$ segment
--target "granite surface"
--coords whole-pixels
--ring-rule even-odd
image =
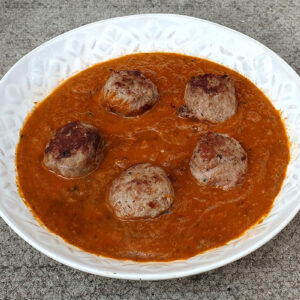
[[[126,281],[99,277],[74,270],[55,261],[38,252],[19,237],[0,218],[0,299],[176,299],[300,299],[300,214],[298,214],[290,224],[275,238],[257,251],[234,263],[213,271],[187,278],[153,282]],[[189,15],[213,21],[245,33],[261,42],[273,50],[289,63],[300,74],[300,0],[243,0],[205,1],[165,0],[161,1],[151,0],[75,1],[58,0],[46,1],[29,0],[19,1],[0,0],[0,79],[17,60],[34,48],[46,41],[64,32],[87,23],[118,16],[142,13],[175,13]]]

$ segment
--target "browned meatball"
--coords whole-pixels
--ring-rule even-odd
[[[121,70],[119,71],[113,71],[103,87],[102,100],[102,105],[109,111],[121,116],[130,117],[139,115],[150,109],[159,100],[157,88],[152,81],[144,76],[140,71],[134,70]]]
[[[200,134],[198,141],[190,162],[190,169],[192,174],[197,180],[200,185],[209,185],[226,190],[236,186],[241,180],[247,169],[247,154],[238,141],[228,135],[212,132],[206,132]]]
[[[226,75],[220,76],[210,74],[206,74],[195,77],[192,77],[186,86],[185,95],[185,100],[187,108],[198,120],[207,120],[216,123],[223,122],[235,114],[237,109],[237,102],[235,94],[234,81]]]
[[[57,129],[56,133],[50,140],[46,147],[43,160],[44,164],[49,170],[65,177],[79,177],[87,174],[97,168],[103,157],[103,143],[98,129],[92,125],[79,122],[78,120],[67,124]]]
[[[125,170],[121,175],[114,180],[110,189],[109,200],[111,206],[116,216],[122,219],[155,218],[164,212],[169,209],[174,199],[174,193],[172,185],[164,170],[161,168],[148,163],[143,163],[134,165]]]

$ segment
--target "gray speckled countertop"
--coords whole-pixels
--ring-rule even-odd
[[[21,239],[0,218],[0,299],[151,299],[300,299],[300,214],[298,214],[290,224],[275,238],[257,251],[238,261],[216,270],[188,278],[154,282],[137,282],[104,278],[84,273],[60,264],[40,253]],[[20,1],[0,0],[0,79],[14,63],[27,53],[44,42],[64,32],[87,23],[118,16],[142,13],[175,13],[193,16],[219,23],[244,33],[261,42],[273,50],[289,63],[300,74],[300,0],[236,0],[212,1],[158,0],[78,1],[55,0],[49,1],[27,0]]]

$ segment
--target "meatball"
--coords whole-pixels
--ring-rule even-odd
[[[198,120],[206,120],[215,123],[219,123],[223,122],[235,114],[237,109],[237,102],[235,94],[234,81],[226,75],[220,76],[210,74],[206,74],[195,77],[192,77],[186,86],[185,95],[184,95],[187,108]]]
[[[45,149],[43,162],[46,167],[58,175],[66,177],[78,177],[86,175],[97,168],[103,157],[103,142],[98,129],[92,125],[79,122],[78,120],[67,124],[57,129],[54,136],[50,140]]]
[[[140,71],[134,70],[121,70],[119,71],[113,71],[104,86],[101,100],[104,107],[109,111],[118,115],[128,117],[133,117],[141,114],[152,108],[159,98],[157,88],[152,81],[144,76]]]
[[[164,170],[161,168],[148,163],[143,163],[134,165],[125,170],[121,175],[114,180],[110,189],[109,200],[111,206],[116,216],[124,220],[144,218],[154,218],[160,215],[164,212],[169,209],[174,199],[174,193],[172,185]]]
[[[247,169],[247,154],[238,141],[228,135],[212,132],[206,132],[200,134],[198,141],[190,162],[190,169],[192,174],[197,180],[200,185],[209,185],[226,190],[235,187],[241,180]]]

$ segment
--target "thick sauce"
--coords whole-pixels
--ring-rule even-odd
[[[16,160],[20,193],[37,218],[50,230],[60,236],[68,242],[92,253],[120,259],[129,259],[139,261],[166,261],[188,258],[211,248],[220,246],[244,233],[247,229],[261,220],[270,211],[273,202],[281,187],[289,160],[289,150],[287,136],[279,114],[261,91],[248,80],[235,72],[217,64],[202,59],[175,54],[154,53],[130,55],[96,65],[67,80],[34,109],[33,113],[28,117],[21,131]],[[175,201],[171,209],[165,214],[155,219],[132,221],[120,221],[113,214],[108,205],[107,196],[112,180],[130,165],[149,161],[165,169],[172,181],[175,193]],[[89,123],[99,128],[107,143],[105,158],[98,169],[86,177],[70,180],[55,175],[44,168],[42,162],[45,147],[51,134],[59,127],[70,121],[76,120]],[[228,191],[198,186],[189,169],[189,161],[196,143],[198,134],[200,130],[209,130],[228,134],[238,140],[247,151],[249,163],[247,173],[241,186]],[[183,97],[186,84],[189,78],[203,73],[228,74],[234,79],[239,106],[237,114],[222,124],[214,125],[207,122],[193,121],[179,118],[176,114],[176,108],[185,103]],[[99,103],[100,91],[112,69],[139,69],[158,86],[160,101],[152,110],[137,118],[124,118],[105,112]]]

